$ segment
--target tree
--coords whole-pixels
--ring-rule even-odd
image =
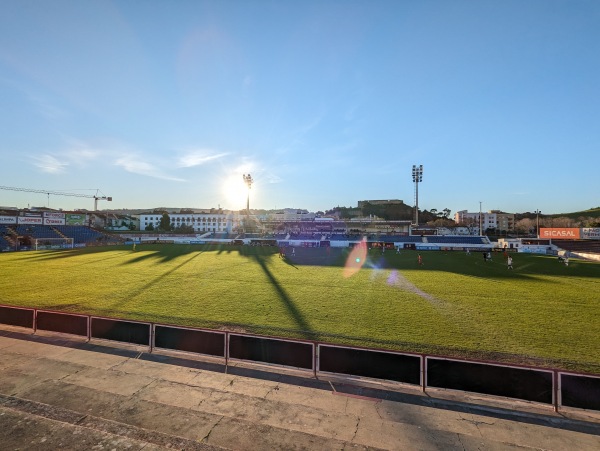
[[[172,230],[169,214],[165,212],[164,214],[163,212],[158,228],[159,230],[167,232]]]
[[[429,226],[436,227],[442,227],[451,228],[456,226],[456,223],[452,220],[442,217],[438,217],[440,218],[427,222],[428,227]]]
[[[174,231],[177,233],[187,234],[191,234],[195,233],[194,228],[190,225],[185,224],[181,224],[181,225],[175,228]]]
[[[154,231],[154,227],[153,224],[148,224],[145,228],[146,231]]]
[[[521,233],[526,234],[532,234],[536,227],[536,220],[528,218],[523,218],[515,223],[515,230]],[[541,222],[540,220],[540,226],[541,224],[542,220]]]

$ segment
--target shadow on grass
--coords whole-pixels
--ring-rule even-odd
[[[263,248],[262,252],[254,252],[245,254],[243,249],[240,250],[240,254],[252,258],[261,268],[276,292],[279,298],[299,328],[298,332],[305,338],[313,338],[314,332],[306,319],[299,310],[289,295],[273,274],[266,262],[278,252],[275,249]]]
[[[171,274],[177,271],[182,267],[188,264],[193,260],[201,255],[201,252],[196,252],[190,257],[176,266],[175,266],[168,271],[155,278],[151,281],[145,284],[141,287],[135,290],[132,290],[129,295],[127,301],[135,298],[142,294],[149,289]]]
[[[600,278],[600,264],[571,258],[569,267],[558,262],[555,258],[543,255],[529,254],[512,254],[514,270],[509,270],[502,254],[494,253],[492,261],[484,262],[479,253],[468,255],[460,251],[426,251],[404,250],[399,254],[392,252],[382,253],[375,249],[369,250],[362,269],[403,270],[444,272],[480,278],[504,280],[508,279],[535,280],[541,276],[584,277]],[[159,263],[165,263],[190,253],[214,252],[220,255],[236,253],[252,259],[274,257],[280,250],[274,246],[251,246],[220,244],[194,245],[152,244],[137,245],[135,252],[130,246],[92,247],[75,249],[31,252],[23,256],[23,260],[32,260],[45,261],[55,259],[64,259],[82,255],[119,252],[104,259],[123,258],[127,253],[135,257],[123,262],[124,266],[154,259]],[[308,266],[344,267],[351,248],[310,248],[296,247],[293,256],[288,249],[285,259],[286,263],[296,268]],[[417,255],[422,254],[423,266],[417,264]],[[544,283],[552,283],[545,278]],[[95,262],[104,260],[98,258]]]

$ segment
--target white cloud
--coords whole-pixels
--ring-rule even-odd
[[[197,166],[205,164],[209,162],[223,157],[227,155],[227,153],[212,153],[208,150],[195,150],[188,153],[180,157],[177,166],[185,168]]]
[[[114,164],[121,167],[128,172],[160,179],[181,182],[186,180],[163,173],[160,169],[136,155],[126,155],[117,159]]]
[[[271,173],[267,173],[263,177],[267,184],[274,184],[281,183],[283,180],[283,178],[275,174]]]
[[[33,164],[37,167],[43,172],[54,174],[62,173],[65,171],[65,167],[69,165],[69,163],[60,161],[52,155],[45,154],[45,155],[36,156],[32,156]]]
[[[86,165],[91,161],[96,159],[101,156],[103,152],[100,150],[92,147],[86,143],[78,140],[73,140],[70,146],[64,153],[65,157],[73,163],[81,167]]]

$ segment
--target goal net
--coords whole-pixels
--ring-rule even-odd
[[[74,238],[36,238],[33,243],[35,250],[54,249],[69,249],[74,248]]]

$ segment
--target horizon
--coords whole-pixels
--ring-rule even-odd
[[[202,205],[236,211],[245,209],[247,190],[242,175],[251,174],[250,209],[279,210],[290,204],[313,212],[330,210],[332,204],[353,208],[361,199],[400,199],[414,207],[413,164],[425,167],[418,202],[420,210],[480,211],[528,212],[539,210],[545,215],[585,211],[598,206],[600,154],[600,59],[596,56],[600,41],[600,2],[495,1],[313,1],[293,3],[231,1],[131,2],[119,0],[82,3],[52,0],[43,4],[26,0],[5,4],[0,19],[0,123],[4,125],[0,142],[0,179],[3,186],[113,197],[113,202],[99,201],[98,209],[154,209],[153,205]],[[24,208],[29,205],[93,211],[93,200],[0,190],[0,205]]]
[[[16,211],[21,210],[38,211],[42,211],[46,210],[62,212],[85,212],[86,214],[95,213],[112,212],[140,210],[144,213],[150,214],[154,214],[154,211],[166,210],[170,214],[188,214],[171,211],[172,210],[191,210],[195,212],[191,214],[206,214],[197,211],[221,210],[234,213],[242,214],[246,209],[230,209],[215,207],[172,207],[160,206],[145,208],[110,208],[98,209],[97,211],[84,208],[71,209],[55,208],[43,206],[34,206],[18,209],[15,207],[4,206],[0,205],[0,211]],[[332,211],[339,208],[356,209],[359,207],[353,207],[337,206],[322,210],[314,211],[304,208],[286,207],[274,209],[256,208],[250,208],[250,212],[254,214],[261,211],[269,212],[291,210],[305,211],[312,215],[321,212],[327,216],[327,211]],[[571,215],[577,213],[581,213],[592,212],[600,209],[600,207],[593,207],[586,210],[546,214],[540,212],[539,217],[544,217],[566,215]],[[518,215],[536,215],[535,211],[510,212],[493,209],[493,212]],[[455,212],[451,212],[447,219],[454,220]],[[492,213],[492,210],[482,210],[482,214],[487,214]],[[419,208],[419,212],[429,212],[429,210]],[[468,211],[468,213],[478,213],[478,211]],[[142,214],[143,213],[131,213],[131,215]],[[398,220],[389,220],[393,222]]]

